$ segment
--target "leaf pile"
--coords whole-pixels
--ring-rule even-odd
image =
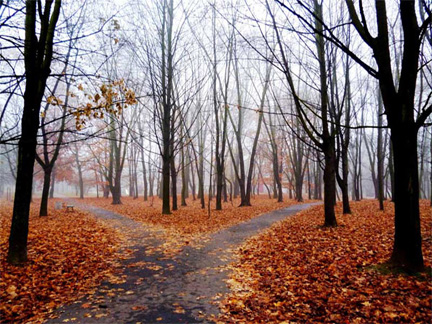
[[[38,201],[31,205],[30,223],[28,245],[28,262],[25,266],[19,267],[9,265],[6,261],[8,242],[12,211],[12,203],[0,202],[0,219],[1,223],[0,234],[0,318],[3,323],[40,323],[50,315],[54,308],[77,299],[92,289],[108,274],[113,272],[114,254],[118,246],[118,241],[113,238],[117,235],[112,230],[104,227],[92,217],[85,213],[77,211],[69,212],[62,210],[53,210],[55,199],[49,203],[50,217],[38,217]]]
[[[224,323],[336,322],[362,323],[383,322],[430,322],[432,317],[431,305],[432,297],[432,284],[429,275],[408,276],[384,271],[379,265],[387,261],[391,255],[394,231],[394,209],[391,203],[386,203],[384,212],[379,211],[377,201],[352,202],[353,215],[343,215],[339,203],[337,209],[338,228],[323,228],[323,206],[317,206],[276,225],[264,233],[248,241],[239,251],[240,259],[233,267],[234,271],[233,277],[228,281],[233,291],[221,304],[223,314],[219,320]],[[432,211],[428,201],[421,201],[421,215],[424,257],[426,265],[430,267],[432,259],[432,240],[431,235]]]

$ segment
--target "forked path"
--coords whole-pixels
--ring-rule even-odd
[[[228,272],[225,266],[233,260],[233,250],[245,240],[279,221],[315,204],[301,204],[268,213],[212,234],[203,247],[185,246],[181,252],[173,257],[167,257],[158,249],[164,242],[155,237],[154,233],[147,230],[144,224],[110,211],[87,205],[78,207],[90,212],[100,219],[123,232],[132,244],[127,248],[134,250],[131,258],[120,261],[124,270],[122,280],[111,280],[102,283],[94,294],[57,310],[58,318],[49,320],[48,323],[201,323],[211,322],[212,315],[217,316],[218,308],[215,301],[223,294],[229,291],[227,286]]]

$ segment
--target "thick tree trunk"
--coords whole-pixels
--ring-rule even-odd
[[[299,170],[295,170],[297,171],[295,177],[295,193],[296,199],[298,202],[302,202],[303,200],[303,177],[302,170],[300,166],[298,166]],[[298,174],[299,173],[301,174]]]
[[[12,264],[21,264],[27,261],[27,249],[29,213],[32,194],[33,173],[36,151],[40,107],[51,65],[54,34],[60,11],[61,1],[56,0],[51,15],[51,7],[53,2],[45,3],[44,13],[40,7],[39,16],[48,23],[42,24],[39,30],[39,38],[36,34],[36,26],[37,6],[42,4],[34,1],[26,1],[25,36],[24,56],[25,62],[26,86],[24,96],[24,107],[21,122],[21,137],[18,143],[18,152],[17,171],[14,203],[7,261]]]
[[[111,188],[112,200],[112,204],[115,205],[122,204],[121,199],[121,188],[120,186],[116,184]]]
[[[324,159],[325,163],[324,170],[324,205],[325,217],[324,226],[337,226],[334,208],[336,201],[336,166],[335,143],[334,126],[328,123],[328,115],[329,111],[328,106],[328,96],[326,59],[325,48],[325,41],[322,35],[323,28],[322,21],[317,19],[315,21],[316,28],[319,32],[316,35],[316,42],[320,71],[321,118],[322,120],[322,150],[324,154]],[[322,19],[322,3],[320,4],[315,0],[314,1],[314,11],[320,19]]]
[[[173,12],[174,8],[173,4],[173,0],[165,0],[163,4],[163,23],[161,36],[162,36],[161,44],[162,48],[162,93],[163,105],[162,128],[162,185],[161,192],[163,204],[162,205],[162,214],[171,214],[170,205],[170,165],[174,158],[171,154],[172,136],[172,115],[173,103],[172,99],[174,71],[173,64],[172,31],[173,33]]]
[[[331,143],[325,143],[324,146],[325,163],[324,172],[324,212],[325,219],[324,226],[328,227],[332,227],[337,226],[337,223],[335,215],[334,207],[336,199],[336,178],[335,180],[336,172],[335,167],[336,163],[334,147]]]
[[[121,199],[121,175],[120,171],[115,173],[114,182],[110,184],[110,189],[112,196],[112,203],[113,205],[122,204]]]
[[[391,138],[393,146],[394,162],[394,178],[395,184],[394,188],[395,216],[395,235],[393,252],[390,261],[394,265],[412,271],[421,271],[424,267],[422,251],[422,241],[420,228],[419,205],[419,192],[417,150],[417,131],[412,130],[408,127],[403,127],[391,129]]]
[[[29,213],[32,193],[33,175],[33,171],[35,158],[37,129],[32,124],[32,118],[28,113],[31,104],[28,99],[25,104],[28,107],[24,111],[22,122],[22,134],[18,146],[18,155],[17,176],[15,190],[15,195],[11,228],[9,240],[9,247],[7,260],[11,264],[21,264],[27,262],[27,247],[28,229]]]
[[[221,157],[217,157],[216,160],[216,210],[222,210],[222,203],[223,185],[223,181],[224,159]]]
[[[162,204],[163,202],[162,210],[162,214],[171,214],[170,207],[170,160],[168,155],[167,153],[166,157],[163,157],[162,179],[162,191],[161,189],[162,197]]]

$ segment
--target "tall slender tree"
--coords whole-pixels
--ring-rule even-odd
[[[32,191],[33,175],[41,104],[46,87],[46,83],[51,71],[51,65],[53,54],[53,43],[61,6],[61,0],[46,0],[42,8],[43,1],[26,0],[25,27],[25,39],[24,54],[26,81],[23,113],[21,123],[21,137],[18,144],[18,158],[17,175],[15,191],[16,195],[14,202],[11,230],[9,239],[8,262],[12,264],[21,264],[27,261],[27,246],[29,219],[29,213]],[[41,18],[37,27],[37,17]]]

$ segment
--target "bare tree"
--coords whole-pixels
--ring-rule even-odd
[[[27,261],[27,244],[29,213],[32,189],[34,165],[37,141],[37,133],[39,125],[39,117],[42,99],[44,94],[47,80],[50,74],[50,68],[52,59],[54,36],[61,5],[61,0],[47,0],[43,9],[41,1],[26,0],[25,32],[25,46],[24,51],[26,78],[26,87],[24,97],[24,106],[21,124],[21,136],[18,146],[18,161],[16,187],[15,192],[17,193],[14,202],[11,230],[9,239],[8,262],[12,264],[21,264]],[[40,19],[40,28],[36,27],[38,12]]]
[[[313,25],[309,20],[280,1],[276,0],[281,6],[297,17],[312,30],[321,35],[339,47],[364,69],[367,73],[378,80],[389,127],[393,153],[394,181],[395,221],[395,236],[392,256],[389,260],[390,264],[411,271],[423,270],[424,266],[421,243],[419,204],[419,189],[417,147],[417,137],[418,131],[432,112],[432,104],[426,102],[416,115],[415,100],[420,50],[432,18],[432,9],[426,1],[421,1],[420,9],[423,13],[423,18],[418,18],[416,11],[416,0],[398,0],[398,7],[399,13],[398,18],[402,28],[400,39],[403,48],[402,59],[397,86],[395,81],[390,48],[389,18],[385,1],[375,1],[375,10],[371,8],[368,17],[376,16],[376,37],[372,31],[361,1],[356,8],[353,0],[344,0],[348,11],[350,22],[363,42],[363,46],[357,50],[362,51],[365,45],[372,52],[377,68],[369,64],[359,56],[357,51],[344,45],[334,33],[332,26],[328,26],[320,15],[306,3],[299,0],[295,2],[321,23]]]

